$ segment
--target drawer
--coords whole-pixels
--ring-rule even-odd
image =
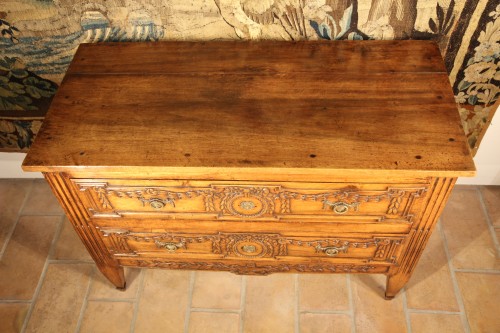
[[[101,229],[105,243],[112,254],[117,257],[156,257],[184,259],[191,258],[220,259],[257,260],[273,260],[306,258],[313,259],[331,259],[337,262],[351,263],[355,262],[359,263],[374,262],[389,264],[394,264],[401,249],[401,245],[404,240],[403,236],[345,237],[308,237],[284,236],[279,233],[232,233],[220,232],[209,234],[167,233],[150,233],[132,232],[122,229]]]
[[[315,221],[325,222],[334,221],[359,223],[368,222],[392,222],[412,223],[420,212],[429,184],[401,184],[397,185],[345,183],[303,183],[283,182],[279,183],[245,182],[142,180],[102,180],[72,179],[79,196],[93,217],[98,218],[104,217],[163,218],[172,220],[263,221],[298,221],[302,222]]]

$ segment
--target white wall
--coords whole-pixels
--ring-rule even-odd
[[[33,172],[25,172],[21,169],[21,165],[24,158],[26,154],[24,153],[0,153],[0,178],[41,178],[43,177],[41,173]]]
[[[476,177],[472,178],[459,178],[456,184],[470,184],[493,185],[500,185],[500,106],[494,115],[491,124],[486,133],[481,143],[474,159],[476,165],[477,173]]]
[[[490,127],[487,131],[478,151],[474,159],[476,164],[477,172],[477,176],[473,178],[460,178],[457,183],[462,184],[493,185],[500,185],[500,109],[495,114]],[[25,154],[21,153],[0,153],[0,178],[42,178],[41,173],[25,172],[21,171],[21,164]]]

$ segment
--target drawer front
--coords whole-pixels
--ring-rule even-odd
[[[234,221],[315,221],[326,222],[331,221],[362,222],[396,222],[411,223],[421,211],[428,184],[402,184],[398,185],[339,183],[285,183],[233,182],[142,180],[97,180],[73,179],[78,194],[94,218],[105,217],[162,218],[170,219]]]
[[[231,233],[219,232],[211,234],[161,233],[145,233],[114,229],[101,229],[105,243],[112,254],[117,257],[157,257],[182,259],[193,258],[218,259],[261,260],[299,259],[301,258],[332,259],[338,262],[358,262],[362,263],[373,262],[392,264],[396,262],[404,236],[378,236],[367,238],[335,237],[306,237],[284,236],[278,233]]]

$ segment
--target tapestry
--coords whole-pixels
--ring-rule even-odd
[[[445,62],[464,129],[471,149],[476,150],[500,100],[500,73],[499,69],[500,47],[500,6],[497,0],[3,0],[0,6],[0,151],[24,151],[28,149],[36,134],[51,101],[77,48],[79,43],[175,40],[231,40],[235,39],[312,40],[424,39],[437,41]]]

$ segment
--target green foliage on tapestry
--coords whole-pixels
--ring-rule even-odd
[[[38,110],[37,102],[42,98],[50,98],[55,94],[57,87],[53,82],[43,79],[28,71],[17,58],[5,57],[0,59],[0,110]]]

